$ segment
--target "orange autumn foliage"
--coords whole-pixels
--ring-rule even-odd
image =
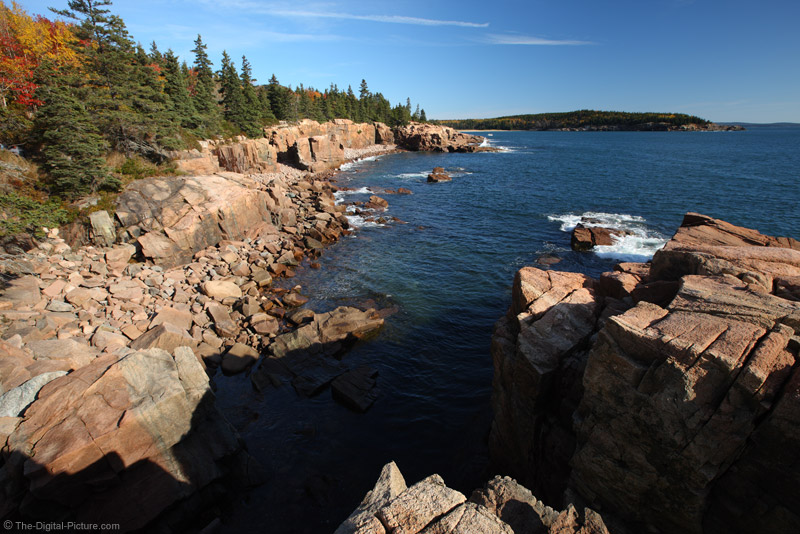
[[[10,101],[30,108],[43,104],[34,96],[37,86],[34,80],[35,69],[45,63],[57,71],[69,67],[80,67],[80,60],[73,47],[77,40],[69,25],[60,21],[53,21],[41,16],[30,17],[15,1],[10,7],[0,0],[0,101],[5,109]]]

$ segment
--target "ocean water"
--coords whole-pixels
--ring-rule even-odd
[[[355,414],[333,401],[329,389],[310,399],[299,398],[290,387],[255,393],[246,376],[216,378],[218,405],[241,433],[251,453],[264,465],[268,480],[264,485],[240,498],[224,518],[224,532],[331,533],[372,486],[383,464],[394,459],[410,484],[438,472],[450,486],[468,492],[498,473],[486,473],[486,437],[489,431],[492,364],[489,352],[492,325],[508,309],[513,272],[545,255],[560,259],[552,268],[598,275],[620,261],[645,261],[674,233],[686,211],[697,211],[769,234],[800,237],[800,129],[756,129],[740,132],[687,133],[677,132],[495,132],[486,141],[502,152],[470,154],[398,153],[347,164],[337,176],[338,185],[352,189],[336,195],[342,203],[366,199],[374,193],[389,201],[387,215],[403,221],[379,224],[351,214],[356,232],[324,251],[320,270],[302,269],[286,286],[301,284],[315,312],[370,301],[396,310],[376,337],[358,343],[342,360],[350,366],[369,365],[378,370],[381,396],[367,414]],[[633,235],[591,253],[570,251],[570,231],[582,216],[630,230]],[[453,182],[428,184],[425,177],[436,166],[445,167]],[[410,188],[414,195],[386,195],[384,189]]]

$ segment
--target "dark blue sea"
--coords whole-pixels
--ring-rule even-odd
[[[486,472],[486,439],[489,430],[492,365],[489,350],[493,323],[508,309],[513,272],[544,257],[560,259],[552,268],[598,275],[620,260],[645,261],[674,233],[686,211],[697,211],[769,234],[800,237],[800,129],[755,128],[742,132],[492,132],[488,142],[503,151],[495,153],[457,154],[398,153],[347,164],[336,177],[342,202],[363,201],[375,193],[389,201],[388,211],[381,216],[401,219],[381,225],[353,215],[354,234],[325,249],[319,270],[304,268],[286,286],[301,285],[315,312],[368,301],[398,309],[375,338],[357,344],[342,360],[349,366],[370,365],[379,371],[380,397],[369,412],[357,415],[332,400],[330,389],[311,399],[300,398],[290,386],[257,394],[246,376],[216,378],[218,405],[240,431],[250,451],[266,468],[268,483],[239,499],[226,517],[224,532],[331,533],[371,488],[383,464],[394,459],[409,483],[438,472],[450,486],[468,492],[495,474]],[[625,240],[595,252],[572,252],[569,232],[582,216],[633,232]],[[426,184],[426,175],[440,165],[453,177],[453,182]],[[411,189],[414,195],[386,195],[385,189]]]

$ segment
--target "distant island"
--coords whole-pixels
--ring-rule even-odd
[[[460,130],[527,130],[542,131],[547,130],[570,131],[697,131],[744,130],[741,125],[720,125],[693,115],[670,113],[635,113],[611,111],[579,110],[567,112],[515,115],[495,118],[479,119],[439,120],[434,122]]]

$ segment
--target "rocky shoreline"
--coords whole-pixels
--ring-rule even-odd
[[[291,279],[302,261],[312,268],[325,246],[350,232],[345,205],[337,204],[331,171],[349,160],[397,151],[393,138],[405,130],[344,121],[322,124],[304,121],[298,125],[275,128],[262,139],[223,144],[204,141],[202,150],[173,154],[184,176],[147,178],[133,183],[119,196],[114,217],[103,211],[93,213],[87,233],[70,246],[55,228],[32,251],[0,255],[0,439],[2,446],[0,517],[16,520],[72,520],[119,524],[122,532],[154,527],[166,532],[215,523],[215,505],[228,492],[264,482],[264,475],[233,428],[215,408],[212,377],[249,371],[255,389],[291,385],[300,396],[312,396],[330,385],[338,402],[357,412],[367,410],[374,399],[374,375],[365,369],[349,369],[337,357],[354,341],[381,327],[387,311],[343,306],[321,315],[302,306],[307,300],[299,286],[284,290],[272,284],[278,278]],[[437,126],[411,125],[415,136],[431,137],[415,148],[456,152],[481,140]]]
[[[313,268],[324,247],[350,232],[346,205],[337,202],[332,172],[347,159],[392,152],[401,134],[347,122],[332,125],[305,124],[265,137],[279,144],[245,141],[177,156],[199,174],[135,181],[119,198],[114,220],[104,211],[93,217],[89,238],[95,244],[70,247],[55,229],[28,253],[0,256],[0,441],[2,445],[0,519],[119,523],[122,531],[181,532],[219,525],[220,505],[233,494],[268,480],[235,429],[215,407],[214,381],[245,372],[255,390],[289,387],[299,396],[313,396],[329,388],[335,401],[356,412],[368,411],[377,394],[375,372],[369,367],[350,368],[340,358],[349,345],[379,329],[390,312],[368,303],[317,313],[304,307],[303,287],[290,285],[299,265]],[[697,214],[687,214],[675,237],[647,264],[624,263],[599,278],[526,267],[515,276],[510,313],[498,322],[492,341],[494,421],[489,439],[493,472],[515,477],[497,477],[468,499],[434,475],[408,488],[394,464],[386,465],[375,488],[338,532],[621,532],[648,529],[660,532],[753,532],[766,525],[776,533],[800,529],[796,450],[800,443],[800,342],[800,241],[771,237]],[[480,140],[429,127],[427,140],[413,146],[453,153]],[[385,208],[387,200],[373,195],[365,209]],[[588,244],[602,245],[601,236],[589,234]]]

